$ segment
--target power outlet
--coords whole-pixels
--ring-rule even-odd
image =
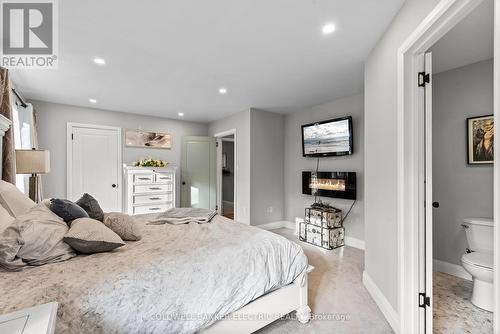
[[[274,208],[271,206],[270,205],[267,209],[267,213],[270,213],[268,214],[273,213]]]

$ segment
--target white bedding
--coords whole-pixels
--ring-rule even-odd
[[[207,327],[217,319],[234,311],[266,293],[290,283],[307,268],[307,259],[299,246],[278,235],[216,216],[210,224],[167,225],[143,225],[144,235],[141,241],[127,243],[127,245],[112,252],[77,257],[65,262],[27,269],[21,272],[0,272],[0,314],[55,300],[60,303],[56,328],[56,333],[193,333]]]

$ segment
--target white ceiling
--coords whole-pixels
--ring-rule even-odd
[[[94,0],[59,0],[60,12],[60,61],[58,70],[15,70],[12,76],[15,83],[27,98],[53,102],[143,114],[177,118],[177,112],[184,112],[186,120],[211,121],[251,107],[284,113],[361,92],[363,88],[363,62],[404,1],[400,0],[304,0],[300,1],[280,0],[170,0],[166,1]],[[333,34],[325,36],[321,33],[322,25],[333,21],[337,29]],[[97,67],[92,61],[95,56],[106,58],[107,66]],[[228,94],[220,95],[217,90],[222,86],[228,88]],[[99,102],[92,106],[88,101],[91,97]]]
[[[482,61],[493,57],[494,17],[494,4],[493,0],[484,0],[476,9],[461,21],[451,30],[440,39],[431,49],[432,54],[433,72],[437,73],[449,70]]]

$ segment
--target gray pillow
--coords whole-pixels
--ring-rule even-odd
[[[103,222],[104,217],[104,213],[96,199],[87,193],[85,193],[79,200],[75,202],[78,205],[85,210],[89,217],[100,221]]]
[[[120,236],[122,240],[131,241],[137,241],[141,239],[142,233],[139,225],[137,221],[132,217],[127,214],[120,213],[116,212],[106,213],[103,221],[104,225],[111,229],[113,231]]]
[[[68,232],[64,237],[64,241],[74,249],[81,253],[89,254],[110,251],[114,249],[126,245],[117,234],[97,220],[90,218],[78,218],[71,223],[71,226]]]
[[[89,217],[86,211],[78,205],[70,200],[54,198],[50,200],[50,210],[63,219],[67,224],[74,220],[80,218]]]
[[[68,230],[68,226],[64,221],[45,206],[46,205],[42,203],[37,205],[27,213],[18,217],[0,236],[0,267],[7,270],[21,270],[23,266],[28,265],[36,266],[51,263],[64,261],[77,255],[68,245],[63,242],[63,238]]]

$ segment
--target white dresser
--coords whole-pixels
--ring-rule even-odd
[[[176,193],[176,167],[171,167],[157,168],[124,166],[125,190],[125,212],[131,215],[162,212],[175,207]]]

